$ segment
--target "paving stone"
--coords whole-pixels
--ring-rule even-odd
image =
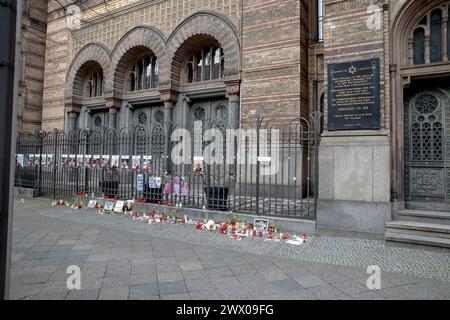
[[[179,265],[182,271],[203,270],[204,268],[202,264],[203,263],[197,262],[180,262]]]
[[[427,288],[424,288],[418,285],[407,285],[403,286],[392,287],[378,290],[377,289],[377,293],[387,299],[391,299],[398,300],[396,299],[405,300],[433,300],[438,299],[443,297],[435,292]]]
[[[318,299],[323,300],[353,300],[352,296],[347,295],[341,291],[330,285],[324,285],[326,286],[315,287],[307,290],[311,293]]]
[[[229,276],[233,276],[233,272],[227,267],[220,267],[216,268],[208,269],[207,268],[206,273],[210,278],[216,278]]]
[[[210,289],[210,290],[190,291],[189,294],[191,298],[191,300],[219,300],[223,299],[223,298],[217,289]]]
[[[384,300],[386,299],[381,295],[379,294],[374,290],[371,291],[363,292],[351,295],[353,299],[358,300],[369,300],[373,301]]]
[[[101,300],[124,300],[128,299],[129,291],[129,287],[120,287],[118,288],[102,288],[99,295],[98,299]]]
[[[168,282],[179,281],[183,280],[183,277],[181,272],[158,272],[157,275],[158,282]]]
[[[25,298],[26,301],[28,299],[33,300],[65,300],[69,292],[68,290],[64,290],[62,291],[54,291],[43,293],[42,293]]]
[[[269,281],[273,281],[280,280],[290,279],[290,278],[287,274],[280,270],[268,270],[266,271],[260,271],[261,274],[263,278]]]
[[[129,288],[129,299],[150,299],[150,297],[159,296],[158,284],[154,283],[153,284],[149,284],[131,285]]]
[[[130,285],[131,277],[129,276],[118,276],[120,277],[115,276],[113,277],[105,277],[103,280],[103,284],[102,288],[109,288],[122,287],[126,287]]]
[[[242,284],[241,283],[236,277],[232,276],[228,277],[222,277],[212,278],[212,281],[218,289],[223,289],[240,286]]]
[[[229,268],[233,273],[235,275],[254,274],[256,274],[259,272],[249,264],[243,264],[241,265],[235,265],[229,266]]]
[[[143,284],[153,283],[157,283],[157,278],[156,273],[149,273],[147,274],[141,273],[139,274],[132,274],[130,282],[130,285]]]
[[[284,279],[286,280],[282,280],[272,281],[271,280],[270,285],[278,291],[283,292],[287,292],[291,291],[302,290],[303,288],[299,283],[292,279]]]
[[[296,281],[304,288],[309,288],[326,285],[326,282],[314,275],[306,275],[293,279]]]
[[[306,290],[293,290],[295,291],[291,291],[278,293],[271,295],[269,299],[278,300],[317,300],[317,298],[310,292]]]
[[[203,270],[192,270],[190,271],[182,271],[183,278],[186,280],[192,280],[201,279],[205,278],[205,271]]]
[[[186,284],[190,292],[193,291],[198,291],[211,290],[216,288],[216,286],[214,282],[209,279],[197,279],[195,280],[186,280]]]
[[[158,282],[160,295],[178,294],[181,293],[188,293],[188,290],[185,282],[183,281],[174,281],[170,282]]]
[[[82,290],[71,290],[66,297],[66,300],[97,300],[99,293],[99,289],[84,289]]]
[[[253,298],[251,294],[249,293],[247,289],[241,286],[234,286],[236,287],[220,288],[218,289],[221,296],[226,300],[252,300]]]
[[[173,300],[180,301],[191,300],[191,298],[189,294],[187,293],[181,293],[177,294],[173,294],[161,295],[161,300]]]
[[[89,262],[94,262],[109,261],[111,258],[111,256],[106,254],[90,254],[87,260]]]

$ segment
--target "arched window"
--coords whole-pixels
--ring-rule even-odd
[[[430,40],[430,59],[431,63],[438,62],[442,62],[442,12],[439,8],[431,12],[430,31],[431,31]]]
[[[445,61],[449,61],[450,43],[450,20],[444,20],[444,14],[448,12],[450,15],[450,2],[431,9],[412,25],[411,42],[412,47],[410,47],[409,61],[415,65],[423,64],[438,63]],[[444,25],[444,22],[449,25]]]
[[[208,46],[196,51],[188,60],[186,64],[186,81],[189,83],[206,81],[222,79],[223,75],[224,62],[223,52],[221,48],[216,46]]]
[[[88,78],[86,86],[86,92],[85,96],[89,98],[98,97],[103,95],[103,88],[104,82],[103,71],[102,69],[98,69],[94,71],[93,71]]]
[[[425,62],[425,32],[423,28],[419,28],[414,31],[414,64],[424,64]]]
[[[450,18],[449,18],[447,22],[447,52],[449,56],[448,55],[448,60],[450,60]],[[448,17],[450,17],[450,5],[448,7]]]
[[[152,88],[156,88],[158,86],[158,82],[159,70],[156,56],[152,55],[146,55],[139,59],[133,66],[129,74],[129,87],[130,91],[134,91],[145,90]]]

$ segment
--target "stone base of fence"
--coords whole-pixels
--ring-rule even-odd
[[[15,187],[14,190],[14,195],[17,196],[33,197],[37,197],[38,196],[37,191],[36,189],[30,188]]]

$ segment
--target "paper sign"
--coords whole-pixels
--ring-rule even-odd
[[[141,193],[144,192],[144,174],[137,174],[136,188],[137,192]]]
[[[119,213],[123,212],[124,207],[125,203],[124,201],[117,201],[114,207],[114,212]]]

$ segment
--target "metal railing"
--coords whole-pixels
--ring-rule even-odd
[[[321,113],[315,112],[308,117],[295,119],[283,125],[277,125],[257,117],[255,127],[246,129],[241,137],[228,134],[227,128],[223,123],[204,121],[200,124],[200,130],[195,130],[194,126],[186,130],[191,140],[177,136],[177,130],[183,126],[167,123],[149,129],[142,126],[118,130],[103,128],[65,133],[60,131],[19,134],[17,141],[17,160],[15,178],[15,186],[34,189],[39,197],[68,198],[78,195],[132,199],[138,201],[213,210],[297,217],[315,218],[316,213],[318,168],[317,163]],[[209,137],[223,132],[222,139]],[[180,152],[175,152],[177,145],[186,147]]]

